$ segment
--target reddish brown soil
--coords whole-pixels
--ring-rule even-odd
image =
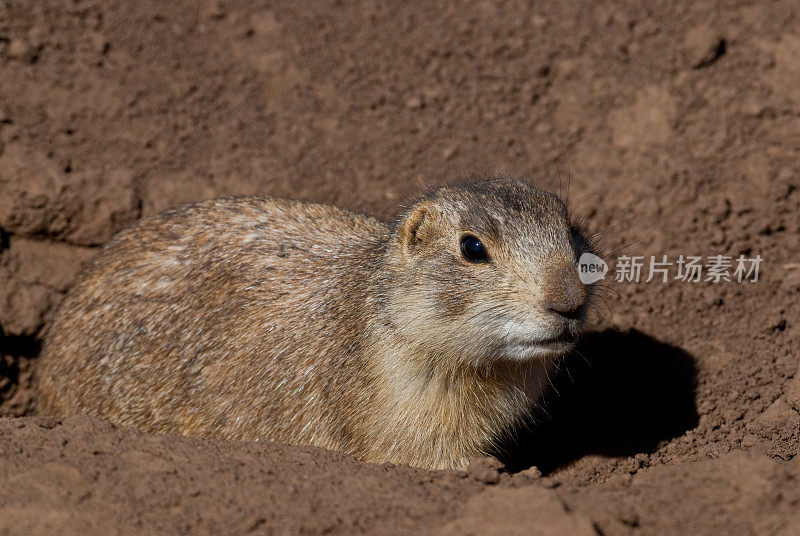
[[[0,505],[0,534],[107,533],[418,534],[800,534],[800,373],[800,13],[794,0],[768,2],[470,2],[444,7],[427,2],[75,1],[0,1],[0,413]],[[505,473],[489,460],[478,460],[467,474],[361,464],[340,454],[307,448],[194,440],[119,430],[97,420],[37,418],[31,381],[44,325],[80,268],[116,230],[165,207],[219,195],[263,193],[312,199],[390,215],[402,197],[430,179],[461,176],[471,170],[507,171],[569,193],[570,204],[605,240],[612,255],[761,255],[759,282],[613,284],[592,333],[555,381],[558,392],[537,415],[537,425],[504,454]]]

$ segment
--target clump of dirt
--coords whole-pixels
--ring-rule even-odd
[[[800,143],[800,28],[793,0],[761,5],[722,5],[709,1],[671,3],[478,2],[449,7],[423,2],[278,3],[270,6],[239,0],[188,2],[61,0],[26,2],[0,1],[0,370],[0,473],[6,485],[0,493],[0,532],[26,533],[60,526],[83,534],[150,531],[208,533],[475,533],[668,534],[792,534],[800,531],[796,510],[800,424]],[[457,178],[473,170],[519,174],[560,192],[604,241],[612,270],[603,282],[593,331],[554,379],[556,393],[534,415],[535,424],[499,453],[507,468],[479,459],[467,474],[361,464],[335,453],[274,445],[192,440],[115,429],[98,420],[37,418],[31,377],[48,321],[79,271],[114,232],[147,215],[178,204],[222,195],[265,194],[310,199],[391,216],[404,196],[439,178]],[[757,281],[676,280],[679,256],[762,258]],[[642,282],[613,281],[622,255],[643,257]],[[670,261],[668,277],[648,278],[651,258]]]

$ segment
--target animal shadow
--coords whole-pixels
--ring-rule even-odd
[[[698,415],[695,401],[696,369],[694,358],[681,349],[659,341],[637,330],[625,332],[606,330],[599,333],[588,334],[574,353],[567,357],[553,380],[554,391],[533,414],[531,426],[518,432],[516,438],[503,448],[499,456],[510,471],[518,471],[535,465],[545,474],[589,454],[612,456],[627,456],[655,451],[660,442],[679,436],[698,425]]]

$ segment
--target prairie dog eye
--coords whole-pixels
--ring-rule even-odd
[[[471,235],[466,235],[462,237],[460,245],[462,255],[467,262],[476,263],[481,263],[488,262],[488,254],[484,245],[479,239]]]

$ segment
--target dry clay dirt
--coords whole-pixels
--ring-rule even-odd
[[[800,373],[800,11],[796,1],[524,2],[333,2],[0,0],[0,413],[0,534],[10,534],[311,534],[657,534],[800,535]],[[569,195],[570,206],[604,237],[609,260],[618,255],[761,255],[759,281],[610,283],[591,333],[555,380],[557,391],[536,414],[537,424],[503,454],[504,464],[481,458],[463,473],[363,464],[339,453],[264,443],[236,443],[144,434],[85,417],[38,417],[32,381],[43,328],[81,267],[115,231],[165,207],[226,194],[269,194],[322,201],[392,217],[403,198],[431,180],[460,177],[472,171],[514,173]]]

